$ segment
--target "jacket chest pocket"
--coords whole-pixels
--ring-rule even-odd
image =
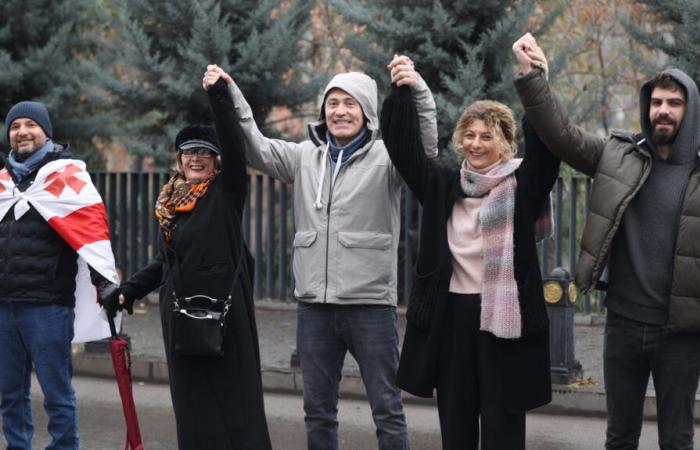
[[[394,270],[392,245],[393,239],[392,234],[372,232],[338,232],[337,274],[338,284],[337,296],[345,298],[370,299],[380,299],[386,297],[388,291],[394,284],[393,274]]]

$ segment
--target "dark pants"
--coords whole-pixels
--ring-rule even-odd
[[[326,450],[339,449],[337,410],[339,388],[345,356],[348,350],[358,362],[377,430],[379,450],[404,450],[409,448],[405,418],[399,390],[395,384],[399,356],[396,308],[389,306],[309,304],[300,302],[298,308],[297,345],[303,377],[305,418],[308,446],[310,450]]]
[[[693,410],[700,371],[700,336],[692,334],[665,333],[662,326],[639,323],[608,310],[605,334],[604,361],[604,375],[607,398],[608,421],[606,449],[637,449],[642,425],[644,400],[650,372],[653,378],[657,404],[659,447],[663,450],[691,450],[693,446]]]
[[[438,365],[437,398],[442,437],[443,449],[448,450],[453,449],[458,450],[477,449],[481,430],[481,448],[485,450],[516,450],[525,448],[525,412],[513,414],[506,412],[504,405],[502,378],[499,361],[499,340],[490,333],[480,331],[480,295],[450,294],[446,311]]]

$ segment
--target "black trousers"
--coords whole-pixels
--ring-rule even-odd
[[[502,377],[499,361],[499,341],[491,333],[480,331],[480,296],[476,294],[454,294],[450,293],[441,343],[438,366],[437,398],[443,445],[444,450],[460,450],[477,449],[481,434],[481,450],[516,450],[525,448],[525,412],[513,414],[505,410],[503,398]]]
[[[650,325],[632,320],[608,310],[606,324],[604,354],[604,374],[608,415],[608,423],[605,449],[611,450],[637,450],[642,426],[644,401],[650,373],[655,387],[658,420],[659,448],[663,450],[693,450],[694,418],[693,412],[700,373],[700,336],[693,334],[667,333],[661,325]]]

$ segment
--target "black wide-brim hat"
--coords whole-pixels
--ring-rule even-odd
[[[221,153],[220,146],[216,133],[213,127],[204,125],[192,125],[184,128],[178,133],[175,139],[175,151],[186,150],[192,148],[206,148],[218,155]]]

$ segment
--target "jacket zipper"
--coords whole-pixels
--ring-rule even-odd
[[[328,265],[329,251],[331,232],[331,199],[333,195],[333,178],[331,175],[331,180],[328,184],[328,204],[326,207],[326,275],[324,278],[325,283],[323,289],[323,303],[328,302]]]
[[[586,291],[590,290],[591,286],[594,289],[599,280],[601,273],[601,261],[608,261],[608,256],[612,245],[612,241],[619,228],[623,215],[627,208],[627,206],[631,200],[637,193],[651,172],[651,167],[653,163],[653,158],[649,153],[647,156],[648,171],[642,173],[635,186],[634,191],[624,198],[620,205],[620,210],[618,214],[616,214],[614,223],[610,230],[609,236],[612,235],[605,255],[600,254],[596,260],[593,272],[589,282],[590,286]],[[646,155],[646,151],[642,149],[636,143],[632,142],[633,145],[639,150],[642,155]],[[623,204],[625,205],[623,209]]]
[[[333,170],[331,170],[331,175],[329,179],[329,196],[326,211],[327,215],[326,238],[326,247],[324,287],[324,292],[323,303],[327,303],[328,276],[329,270],[329,258],[330,226],[331,216],[330,216],[332,200],[333,190],[335,182],[332,174]],[[338,170],[337,179],[345,168],[345,166],[357,155],[353,154]],[[327,162],[330,166],[330,154]]]
[[[329,196],[326,211],[327,215],[326,238],[325,276],[324,279],[324,292],[323,303],[327,303],[328,276],[329,268],[329,250],[330,228],[330,215],[332,200],[333,189],[335,183],[332,174],[334,170],[330,170],[331,175],[329,179]],[[347,164],[364,152],[358,152],[365,147],[363,147],[353,154],[348,159],[345,164],[341,164],[336,179],[340,176],[340,174],[345,168]],[[375,141],[375,139],[371,139],[368,144],[370,149]],[[329,154],[327,163],[330,165],[331,159]]]
[[[326,211],[327,215],[326,236],[326,246],[325,265],[324,288],[324,292],[323,303],[327,303],[328,276],[329,270],[329,250],[330,228],[330,215],[332,199],[333,186],[333,182],[332,169],[331,171],[331,175],[329,179],[329,193],[327,207]],[[327,162],[323,162],[330,166],[330,157]]]

